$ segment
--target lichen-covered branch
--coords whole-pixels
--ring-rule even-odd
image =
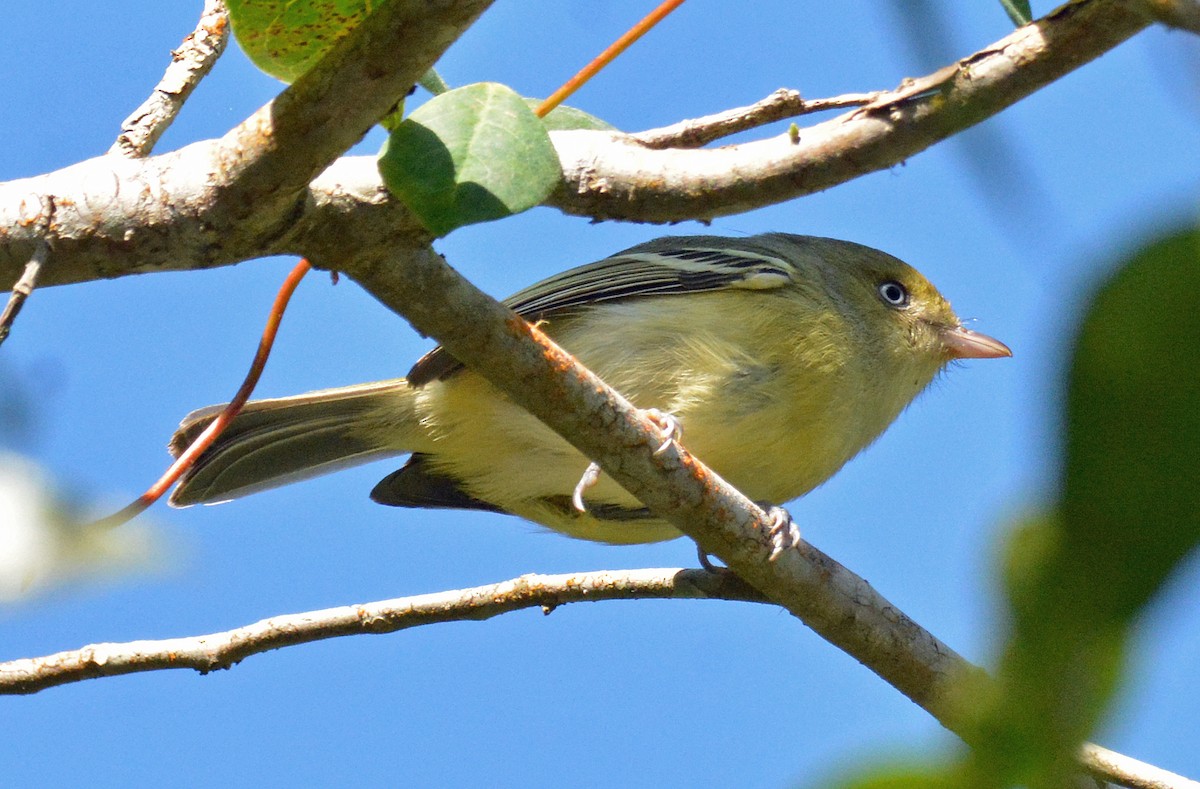
[[[868,105],[825,122],[801,129],[797,138],[787,134],[756,142],[705,150],[648,149],[632,137],[593,131],[564,132],[554,137],[564,168],[564,182],[551,203],[568,213],[602,219],[669,222],[734,214],[823,190],[865,174],[897,165],[915,154],[986,119],[1120,44],[1150,24],[1149,17],[1124,0],[1077,0],[948,67],[884,93]]]
[[[405,247],[423,244],[428,235],[383,189],[370,163],[340,160],[321,178],[312,177],[361,135],[396,97],[363,96],[378,87],[396,91],[415,80],[471,17],[460,12],[428,21],[437,35],[414,38],[412,48],[372,35],[338,50],[269,105],[220,140],[200,142],[175,152],[135,160],[106,156],[41,176],[0,185],[0,289],[15,283],[37,240],[49,234],[57,264],[42,278],[45,286],[164,270],[201,269],[279,253],[309,254],[303,244],[327,232],[345,232],[360,209],[376,229],[385,213],[396,224],[379,241],[377,252],[402,237]],[[590,131],[555,132],[552,137],[563,163],[563,183],[550,202],[565,212],[589,217],[665,222],[730,214],[816,192],[866,173],[886,168],[991,115],[1118,45],[1150,22],[1131,0],[1077,0],[941,71],[880,95],[866,106],[790,135],[715,149],[652,149],[628,135]],[[387,49],[392,76],[385,87],[347,53]],[[40,195],[62,196],[62,206],[47,232],[39,217]],[[417,22],[388,28],[396,35],[418,36]],[[477,12],[485,0],[448,4]],[[343,117],[352,107],[349,132],[342,129]]]
[[[42,284],[64,284],[161,270],[205,268],[272,254],[306,209],[311,182],[370,129],[398,101],[492,0],[394,0],[381,5],[291,86],[220,139],[204,141],[164,155],[135,159],[105,155],[46,175],[0,184],[0,288],[11,285],[38,240],[48,240],[57,263]],[[54,221],[47,224],[40,198],[51,193],[59,199]]]
[[[645,147],[655,149],[678,148],[697,148],[719,139],[781,120],[807,114],[837,109],[845,109],[866,105],[883,96],[886,92],[861,93],[847,94],[829,98],[804,99],[799,91],[781,88],[754,104],[695,119],[686,120],[669,126],[636,133],[631,137]]]
[[[554,575],[528,575],[497,584],[274,617],[227,631],[197,636],[124,643],[95,644],[47,656],[0,663],[0,694],[28,694],[56,686],[93,678],[169,669],[193,669],[202,673],[231,667],[250,656],[279,648],[348,635],[369,633],[382,634],[434,623],[469,620],[482,621],[511,611],[539,607],[547,614],[558,606],[576,602],[627,599],[713,599],[766,602],[765,598],[730,573],[675,569],[643,569]]]
[[[172,60],[152,94],[122,123],[122,130],[108,153],[132,157],[142,157],[149,154],[159,139],[173,121],[198,84],[211,70],[226,47],[230,33],[228,12],[222,0],[206,0],[196,29],[184,39],[179,48],[172,51]]]

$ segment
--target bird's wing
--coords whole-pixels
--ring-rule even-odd
[[[795,268],[778,255],[768,251],[729,249],[727,239],[701,236],[657,240],[630,249],[611,257],[558,274],[518,292],[503,302],[531,323],[602,303],[645,297],[683,294],[728,289],[768,290],[786,286],[795,275]],[[421,358],[408,373],[408,380],[413,387],[447,378],[463,366],[439,346]]]
[[[404,466],[387,476],[376,485],[370,495],[372,500],[383,505],[422,508],[445,508],[504,512],[500,507],[474,497],[462,488],[460,481],[432,467],[429,462],[429,456],[421,453],[413,453]]]

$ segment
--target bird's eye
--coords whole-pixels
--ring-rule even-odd
[[[883,301],[888,305],[897,308],[902,308],[907,307],[910,301],[910,295],[908,291],[901,283],[894,281],[887,281],[882,283],[878,287],[878,292]]]

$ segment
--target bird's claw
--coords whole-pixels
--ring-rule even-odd
[[[665,452],[673,441],[678,441],[682,436],[682,427],[677,418],[668,412],[651,407],[643,412],[649,420],[655,424],[664,440],[660,446],[652,453],[657,456]]]
[[[768,535],[772,544],[772,548],[769,560],[773,561],[784,552],[797,546],[802,540],[799,528],[793,520],[790,514],[786,509],[776,506],[772,506],[767,509],[767,519],[770,524]]]

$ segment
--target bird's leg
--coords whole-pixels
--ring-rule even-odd
[[[587,511],[586,505],[583,499],[584,492],[596,484],[601,473],[601,469],[599,465],[591,461],[574,489],[572,497],[572,503],[577,512],[584,513]]]
[[[802,540],[800,530],[787,510],[778,506],[771,506],[766,509],[767,519],[771,525],[768,534],[772,544],[772,550],[768,560],[774,560],[785,551],[796,547]]]

